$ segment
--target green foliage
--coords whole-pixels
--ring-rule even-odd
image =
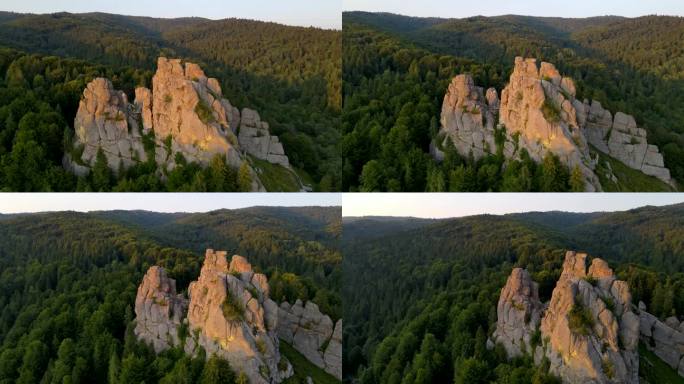
[[[646,128],[650,143],[658,145],[674,178],[684,181],[684,82],[684,67],[672,58],[682,51],[680,35],[684,28],[681,17],[649,16],[632,19],[609,17],[543,20],[521,16],[477,17],[458,19],[431,19],[360,12],[344,12],[344,57],[343,74],[345,103],[344,107],[342,151],[345,162],[343,186],[344,190],[356,190],[363,166],[371,160],[380,160],[387,172],[402,175],[411,147],[428,154],[430,141],[437,133],[437,123],[430,120],[439,116],[444,93],[453,75],[470,72],[479,86],[502,89],[512,68],[516,56],[533,57],[555,63],[560,72],[572,77],[576,85],[578,97],[598,100],[612,112],[623,111],[635,116],[639,125]],[[392,140],[389,135],[397,123],[408,121],[412,135],[405,142]],[[402,184],[402,178],[386,174],[380,190],[390,190],[388,183],[396,178],[402,191],[425,190]],[[555,121],[561,112],[547,100],[543,108],[547,119]],[[428,104],[401,120],[404,105],[415,105],[418,101]],[[517,182],[507,182],[507,187],[521,187]],[[491,187],[482,190],[497,190]]]
[[[578,301],[576,301],[568,314],[568,324],[571,331],[576,334],[583,335],[589,335],[593,332],[594,320],[592,315],[590,309],[586,308]]]
[[[233,296],[231,292],[227,291],[226,296],[221,306],[223,315],[227,320],[232,321],[242,321],[244,318],[244,309],[242,304],[239,299]]]
[[[309,283],[311,299],[319,300],[318,290],[330,291],[330,302],[317,302],[322,307],[334,307],[338,314],[342,312],[339,293],[341,256],[336,248],[335,226],[340,220],[339,208],[253,208],[234,211],[225,210],[199,214],[162,214],[150,212],[100,212],[87,214],[70,212],[3,217],[0,224],[0,303],[3,309],[0,319],[0,380],[38,382],[44,377],[61,377],[58,382],[97,382],[198,383],[206,363],[203,354],[194,359],[175,349],[156,355],[149,346],[137,342],[133,331],[134,305],[137,287],[149,266],[160,265],[176,280],[178,292],[184,292],[191,281],[198,277],[206,244],[248,256],[254,266],[270,277],[275,273],[289,273]]]
[[[639,355],[639,375],[644,378],[648,383],[653,383],[684,384],[684,379],[673,369],[651,351],[647,349],[645,345],[640,342],[638,347]]]
[[[272,132],[280,137],[292,164],[310,174],[316,185],[325,179],[326,190],[339,190],[341,162],[338,149],[341,100],[341,31],[286,26],[273,23],[231,19],[216,21],[194,18],[169,20],[101,14],[61,14],[50,15],[12,15],[0,21],[0,46],[12,47],[34,54],[81,58],[95,64],[87,64],[69,60],[68,65],[52,63],[48,69],[12,61],[19,56],[35,57],[4,49],[0,57],[0,78],[6,74],[10,86],[37,93],[52,106],[60,105],[58,112],[66,123],[59,125],[60,129],[73,123],[81,94],[87,82],[98,76],[110,77],[117,89],[124,89],[131,101],[135,86],[148,86],[159,56],[180,57],[201,64],[206,73],[224,82],[223,94],[235,105],[257,109],[264,120],[269,122]],[[118,189],[155,191],[159,183],[149,181],[154,171],[123,181]],[[53,190],[75,190],[77,181],[72,180],[70,184],[48,187]],[[55,158],[54,166],[59,166],[62,153],[58,150],[44,153]],[[53,181],[58,178],[37,174],[36,179]],[[44,56],[50,60],[68,62],[56,57]],[[10,103],[0,96],[0,106]],[[45,182],[35,187],[46,191]],[[164,97],[166,103],[172,101],[169,95]],[[9,184],[0,179],[0,187]],[[17,190],[16,185],[9,185],[11,190]],[[20,186],[19,190],[30,190]]]
[[[197,103],[194,109],[195,112],[203,123],[207,124],[214,123],[216,120],[213,114],[213,110],[207,105],[205,101],[200,98]]]
[[[285,384],[306,384],[306,380],[307,376],[311,377],[314,383],[321,384],[333,384],[341,382],[306,359],[305,357],[286,342],[281,339],[280,342],[281,362],[285,359],[291,363],[294,369],[294,375],[283,382]]]
[[[207,362],[202,373],[199,383],[202,384],[227,383],[236,383],[236,376],[234,372],[227,361],[215,355],[212,355]]]
[[[559,122],[561,118],[560,112],[560,108],[557,106],[555,104],[550,98],[546,97],[542,105],[541,109],[545,119],[551,123],[554,124]]]

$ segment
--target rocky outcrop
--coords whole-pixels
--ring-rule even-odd
[[[645,305],[640,302],[639,320],[640,318],[640,337],[646,347],[652,351],[661,359],[671,367],[678,372],[680,376],[684,377],[684,329],[675,317],[670,317],[663,322],[646,311]]]
[[[666,183],[673,185],[669,169],[665,168],[663,157],[657,146],[648,143],[646,129],[638,128],[634,117],[618,111],[613,118],[610,112],[604,109],[598,101],[592,101],[591,106],[586,99],[581,108],[578,108],[578,118],[586,122],[583,130],[589,142],[599,150],[617,159],[631,168],[638,170],[648,175],[656,177]]]
[[[615,278],[613,272],[603,260],[594,258],[588,272],[586,268],[586,254],[567,251],[561,276],[553,292],[551,300],[542,320],[540,329],[542,338],[547,341],[535,351],[535,360],[540,361],[542,356],[548,358],[551,372],[561,377],[564,382],[603,383],[638,383],[638,360],[639,320],[637,315],[632,312],[630,291],[626,283]]]
[[[627,284],[617,279],[607,263],[595,257],[587,271],[586,254],[568,251],[565,256],[562,273],[553,291],[551,299],[543,313],[539,328],[540,336],[536,346],[530,346],[526,336],[536,331],[533,326],[536,309],[541,305],[536,299],[536,286],[522,269],[515,269],[503,290],[497,310],[499,319],[494,337],[496,341],[503,343],[510,357],[518,356],[529,347],[534,347],[534,359],[536,364],[541,364],[543,360],[548,360],[550,372],[558,376],[566,383],[638,383],[638,373],[639,359],[637,350],[640,324],[639,317],[632,311],[631,296]]]
[[[142,142],[139,126],[124,92],[115,90],[109,80],[102,78],[96,78],[88,84],[84,91],[74,123],[75,130],[74,147],[82,149],[80,159],[72,159],[77,163],[82,163],[87,166],[95,163],[98,151],[102,151],[110,168],[117,172],[121,167],[129,167],[140,161],[146,161],[146,155]],[[87,173],[87,171],[82,171],[78,173]]]
[[[181,344],[179,331],[188,307],[188,300],[176,293],[176,287],[175,280],[169,278],[163,268],[156,266],[149,268],[138,289],[135,303],[136,325],[134,332],[137,337],[151,345],[157,353]]]
[[[449,86],[443,102],[439,135],[431,147],[431,152],[437,160],[443,159],[443,151],[450,141],[461,155],[467,157],[471,155],[476,159],[502,151],[507,159],[518,159],[524,149],[534,161],[540,162],[549,152],[555,155],[570,169],[579,168],[585,182],[585,191],[603,190],[595,171],[599,157],[592,157],[589,144],[635,169],[673,185],[670,175],[656,146],[647,143],[645,129],[637,128],[633,117],[620,112],[616,113],[615,118],[597,102],[580,101],[576,99],[576,89],[572,79],[561,75],[552,64],[543,62],[538,66],[536,60],[517,57],[509,82],[502,91],[500,101],[494,88],[490,88],[484,93],[482,88],[476,86],[469,75],[457,75]]]
[[[154,159],[160,169],[171,170],[176,166],[176,157],[179,153],[188,161],[206,165],[217,155],[224,157],[227,163],[236,168],[247,160],[246,154],[289,168],[289,161],[278,138],[269,134],[269,124],[261,121],[256,111],[244,109],[241,117],[240,111],[222,96],[222,90],[217,79],[207,77],[198,65],[180,60],[160,57],[157,63],[158,68],[152,80],[152,89],[141,87],[135,89],[135,103],[129,103],[125,93],[114,89],[109,79],[98,78],[89,83],[83,94],[74,124],[75,129],[74,148],[83,150],[79,157],[71,159],[71,154],[78,151],[67,151],[64,162],[66,168],[81,175],[87,173],[87,168],[94,164],[98,151],[102,150],[111,169],[117,171],[145,161],[152,151],[145,151],[145,134],[154,145]],[[256,172],[252,171],[253,191],[264,190]]]
[[[449,139],[460,153],[469,156],[471,153],[476,160],[492,153],[496,150],[494,131],[496,123],[494,111],[498,110],[499,101],[495,91],[492,87],[487,92],[487,99],[482,88],[475,85],[471,75],[457,75],[451,82],[444,98],[441,117],[440,146],[445,147]]]
[[[206,351],[207,355],[215,354],[228,360],[234,369],[246,373],[252,383],[264,383],[279,382],[284,378],[279,369],[280,355],[277,335],[278,307],[268,296],[268,284],[264,275],[253,272],[250,264],[241,256],[233,256],[229,264],[225,252],[215,252],[209,248],[206,253],[205,260],[198,280],[191,283],[188,290],[190,298],[188,314],[188,326],[193,337],[186,339],[185,352],[196,355],[200,346]]]
[[[497,326],[493,336],[495,341],[502,344],[510,357],[520,356],[527,352],[533,352],[531,341],[534,334],[538,329],[541,318],[542,305],[538,295],[538,285],[533,281],[526,270],[515,267],[501,292],[497,308]]]
[[[208,357],[215,354],[227,360],[236,371],[245,373],[252,384],[278,383],[293,374],[292,365],[279,353],[278,326],[279,306],[269,298],[269,288],[266,276],[253,271],[250,264],[243,256],[234,255],[229,263],[226,252],[215,252],[209,248],[206,253],[204,263],[198,280],[191,283],[188,289],[189,300],[176,293],[175,281],[167,277],[163,268],[154,266],[149,269],[138,290],[136,301],[136,324],[135,333],[138,338],[152,345],[156,353],[175,346],[182,347],[189,355],[197,355],[202,348]],[[182,324],[187,330],[183,336],[180,331]]]
[[[240,145],[247,153],[260,159],[266,160],[274,164],[278,164],[290,169],[289,159],[285,154],[284,149],[277,136],[270,136],[268,123],[261,121],[258,112],[245,108],[242,111],[242,118],[240,124],[239,135],[238,137]]]
[[[304,306],[301,300],[297,300],[292,306],[286,302],[281,303],[278,312],[278,333],[279,337],[290,344],[314,364],[341,380],[342,376],[342,320],[338,320],[334,327],[330,317],[321,313],[317,305],[309,300]]]

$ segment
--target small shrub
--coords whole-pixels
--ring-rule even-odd
[[[256,341],[256,345],[257,349],[261,354],[265,354],[266,352],[266,347],[265,342],[261,339],[257,339]]]
[[[583,279],[593,286],[596,286],[598,282],[598,281],[595,277],[591,276],[587,276],[583,278]]]
[[[634,145],[639,144],[639,140],[635,137],[631,137],[630,142],[631,145]]]
[[[288,360],[286,357],[281,355],[281,357],[278,363],[278,370],[281,371],[285,371],[287,370],[289,361]]]
[[[525,307],[520,303],[513,301],[512,300],[512,304],[513,308],[514,308],[519,311],[524,311],[525,309]]]
[[[608,309],[612,312],[614,313],[616,308],[615,305],[615,303],[613,299],[609,297],[605,298],[603,298],[603,300],[607,308]]]
[[[538,328],[531,336],[530,340],[530,344],[533,349],[537,347],[536,346],[540,345],[541,341],[541,332]]]
[[[238,299],[234,297],[230,292],[227,292],[226,296],[222,305],[222,311],[225,318],[230,321],[239,321],[243,320],[244,316],[244,310],[241,304]]]
[[[612,361],[608,360],[609,359],[604,359],[602,362],[602,369],[603,371],[609,379],[613,379],[615,376],[615,370]]]
[[[575,302],[571,310],[568,315],[568,321],[570,329],[573,333],[583,335],[587,335],[591,334],[594,324],[594,320],[591,313],[589,309],[584,307],[580,302]]]
[[[543,103],[542,108],[542,112],[546,120],[552,123],[558,123],[561,117],[560,110],[549,98],[546,98]]]
[[[164,102],[167,103],[171,103],[173,99],[171,95],[169,94],[165,94],[164,97]]]
[[[213,115],[213,110],[201,99],[199,99],[194,109],[195,112],[203,123],[208,124],[215,122],[215,119]]]

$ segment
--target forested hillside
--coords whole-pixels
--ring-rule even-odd
[[[536,367],[529,357],[508,361],[505,351],[498,348],[488,350],[485,343],[497,324],[496,306],[501,289],[514,266],[526,268],[538,284],[542,302],[548,300],[559,276],[565,249],[579,249],[609,261],[620,278],[628,282],[635,303],[643,301],[651,313],[663,318],[670,316],[684,317],[684,236],[683,205],[662,207],[646,207],[624,212],[584,214],[557,212],[493,216],[489,215],[443,220],[410,228],[387,224],[370,217],[345,222],[342,243],[344,277],[343,296],[345,303],[344,355],[345,375],[358,378],[362,383],[404,383],[407,377],[412,382],[499,383],[554,383],[556,379],[548,375],[545,369]],[[640,374],[652,382],[665,369],[646,366],[640,368]],[[357,236],[365,221],[374,223],[378,236]]]
[[[192,359],[176,348],[156,356],[150,348],[137,342],[132,332],[133,308],[137,287],[150,265],[162,265],[177,282],[179,292],[184,292],[191,281],[197,279],[206,247],[222,249],[247,256],[256,269],[268,275],[272,298],[277,301],[307,299],[317,302],[324,311],[337,320],[342,315],[340,295],[341,256],[337,247],[337,233],[328,229],[339,225],[340,208],[254,208],[234,211],[223,210],[204,214],[161,214],[150,212],[98,212],[89,214],[69,212],[1,216],[0,225],[0,328],[0,382],[7,383],[84,383],[97,382],[120,383],[160,382],[167,383],[192,382],[213,383],[223,377],[229,382],[236,382],[223,361],[212,359],[205,363],[203,358]]]
[[[359,190],[544,191],[571,190],[571,172],[550,159],[540,164],[517,160],[503,171],[502,160],[495,156],[479,161],[448,154],[446,161],[438,165],[428,156],[430,143],[437,133],[442,99],[452,77],[461,73],[470,73],[478,86],[502,89],[510,74],[516,56],[532,57],[554,63],[560,72],[574,78],[578,99],[595,99],[612,111],[622,111],[635,116],[637,123],[647,129],[649,140],[660,147],[675,180],[684,181],[684,95],[684,64],[679,53],[684,49],[684,18],[652,16],[633,19],[602,17],[581,19],[543,18],[521,16],[477,17],[462,19],[419,18],[380,13],[346,12],[343,16],[343,93],[344,101],[342,151],[344,162],[344,190]],[[631,185],[619,186],[624,190],[642,190],[656,187],[634,180]],[[526,174],[522,180],[515,175]]]
[[[62,118],[57,123],[61,135],[70,129],[73,136],[73,123],[80,95],[88,81],[97,76],[108,75],[117,89],[123,89],[132,101],[135,86],[148,86],[159,55],[189,60],[200,65],[209,76],[219,79],[224,94],[234,105],[259,110],[264,120],[269,122],[273,134],[280,137],[292,163],[306,181],[311,180],[320,190],[336,190],[340,188],[339,171],[340,158],[336,147],[339,137],[339,122],[341,103],[341,35],[339,31],[285,26],[273,23],[232,19],[213,21],[199,18],[159,19],[103,14],[75,14],[29,15],[2,13],[0,17],[0,46],[15,50],[3,50],[0,56],[1,71],[0,91],[12,96],[29,95],[35,99],[22,110],[14,108],[11,121],[4,117],[0,123],[0,133],[11,144],[13,138],[23,141],[16,132],[18,123],[29,112],[38,112],[37,104],[45,103]],[[137,174],[119,176],[104,187],[117,189],[117,182],[126,177],[134,182],[119,184],[119,189],[158,190],[167,186],[155,185],[148,172],[138,170]],[[17,184],[11,180],[1,185],[11,190],[72,190],[76,188],[75,180],[59,182],[39,176],[41,183]],[[51,166],[61,166],[61,160],[53,148],[44,148],[40,158]],[[68,87],[69,93],[58,100],[52,93]],[[15,147],[3,143],[0,154],[11,153]],[[85,60],[79,65],[88,65],[88,70],[75,66],[72,59]],[[79,189],[102,189],[90,182]],[[121,80],[125,73],[139,75]],[[208,182],[204,189],[215,189]]]

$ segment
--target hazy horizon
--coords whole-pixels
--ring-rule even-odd
[[[97,12],[129,16],[161,18],[169,19],[173,18],[196,17],[217,20],[232,18],[247,19],[284,24],[290,26],[313,27],[328,29],[341,29],[341,4],[339,0],[292,0],[286,3],[274,0],[253,0],[248,2],[208,0],[197,0],[190,2],[179,0],[157,0],[143,1],[122,0],[115,2],[109,2],[101,0],[73,0],[68,2],[61,2],[45,0],[5,0],[4,4],[0,5],[0,11],[21,13],[48,14],[63,12],[76,13],[92,13]]]
[[[379,194],[373,193],[357,193],[343,195],[342,217],[356,217],[381,216],[388,217],[410,217],[430,219],[438,219],[455,218],[485,214],[502,215],[515,213],[559,211],[581,213],[624,211],[645,206],[665,206],[684,202],[684,194],[676,193],[553,193],[434,193],[430,194],[414,193]]]
[[[47,194],[35,193],[5,193],[0,201],[0,214],[13,214],[68,211],[85,212],[121,210],[143,210],[162,213],[197,213],[208,212],[221,209],[238,209],[259,206],[288,207],[304,207],[315,206],[328,207],[341,206],[341,195],[334,193],[296,194],[290,193],[51,193]]]
[[[553,7],[548,7],[548,2],[541,0],[524,0],[513,2],[506,0],[491,0],[487,2],[461,2],[457,5],[439,0],[425,0],[418,2],[397,2],[390,0],[343,0],[343,12],[352,11],[385,12],[408,16],[421,17],[450,18],[463,18],[475,16],[492,16],[515,15],[546,17],[579,18],[606,16],[638,17],[655,14],[673,16],[684,16],[684,3],[680,0],[661,0],[645,2],[638,0],[605,0],[599,3],[592,0],[577,0],[573,2],[560,3]]]

